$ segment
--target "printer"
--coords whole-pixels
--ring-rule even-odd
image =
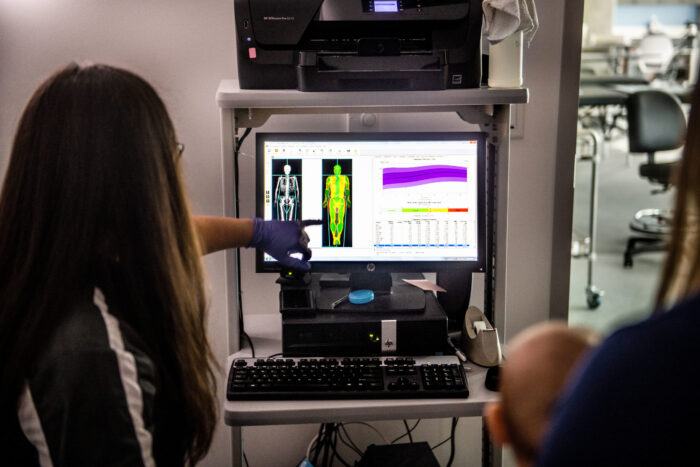
[[[435,90],[479,87],[481,80],[481,37],[482,9],[481,0],[234,0],[237,37],[237,60],[239,84],[242,89],[298,89],[302,91],[372,91],[395,90]]]

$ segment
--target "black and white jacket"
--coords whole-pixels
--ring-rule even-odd
[[[134,330],[111,314],[101,290],[96,288],[92,296],[75,306],[53,335],[45,352],[41,355],[21,394],[16,429],[8,438],[14,442],[9,465],[64,466],[149,466],[171,464],[172,459],[161,462],[156,453],[167,449],[154,449],[154,443],[168,444],[166,440],[156,438],[167,435],[167,428],[161,429],[155,410],[158,384],[156,368],[144,350],[145,346]]]

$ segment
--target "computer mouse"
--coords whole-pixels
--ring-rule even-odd
[[[496,365],[498,366],[489,367],[486,374],[485,383],[486,388],[492,391],[499,391],[500,365]]]

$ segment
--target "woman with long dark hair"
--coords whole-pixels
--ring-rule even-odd
[[[217,416],[214,372],[217,367],[208,342],[205,328],[207,303],[200,257],[201,252],[236,246],[259,246],[267,249],[274,238],[276,251],[302,251],[308,260],[307,238],[298,224],[255,220],[191,217],[182,186],[178,140],[164,104],[150,85],[131,72],[103,65],[80,66],[73,64],[52,75],[33,95],[19,123],[0,200],[0,451],[7,465],[193,465],[205,455],[211,443]],[[290,264],[308,268],[306,262]]]

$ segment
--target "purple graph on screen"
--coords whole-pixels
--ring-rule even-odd
[[[467,182],[467,168],[458,166],[448,165],[428,165],[405,168],[386,168],[382,169],[383,175],[382,185],[384,189],[415,186],[433,183],[444,182]]]

